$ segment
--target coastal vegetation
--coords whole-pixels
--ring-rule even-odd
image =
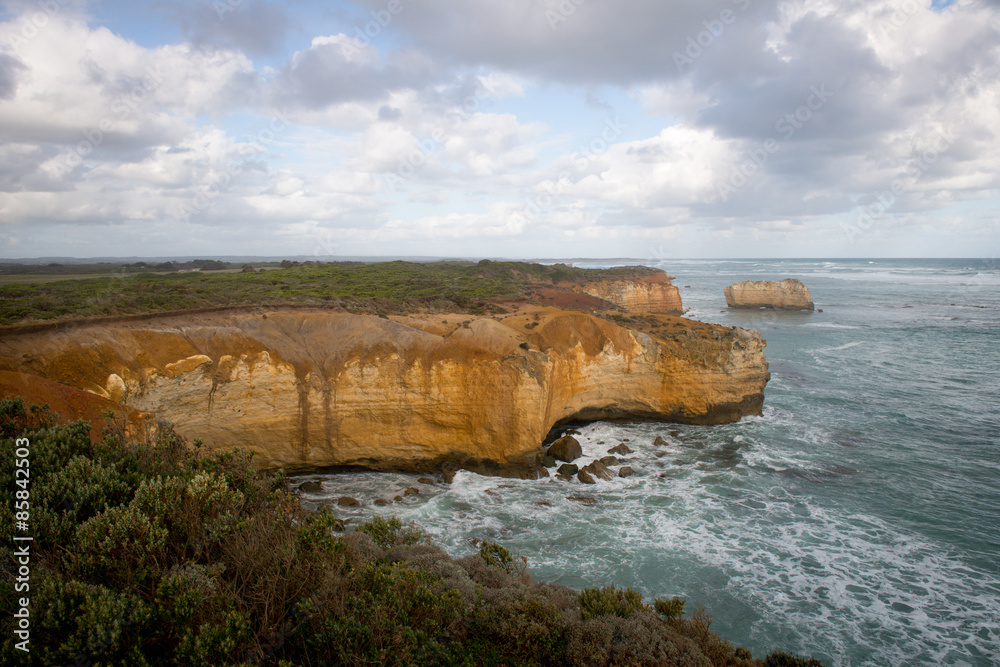
[[[480,314],[505,311],[504,303],[529,300],[538,289],[652,274],[657,270],[645,267],[624,267],[609,269],[583,269],[562,264],[546,265],[524,262],[471,262],[449,261],[425,263],[400,261],[372,263],[346,262],[284,262],[267,267],[221,270],[215,265],[195,265],[213,260],[195,260],[190,266],[128,265],[116,268],[111,276],[59,280],[62,267],[54,274],[34,273],[48,280],[31,282],[5,282],[0,285],[0,325],[224,307],[306,304],[358,313],[385,314],[403,313],[415,310]],[[22,274],[8,274],[4,278],[15,279]]]
[[[527,558],[488,541],[476,553],[452,559],[413,526],[382,516],[359,526],[347,525],[329,509],[306,513],[281,472],[258,473],[243,450],[203,455],[199,441],[190,444],[166,430],[153,442],[128,438],[125,422],[112,415],[102,438],[92,438],[87,422],[59,423],[47,408],[27,408],[21,399],[0,401],[0,486],[15,488],[15,438],[28,438],[30,453],[30,523],[31,547],[29,592],[14,594],[17,570],[11,541],[1,546],[3,567],[0,579],[4,655],[14,655],[13,615],[19,596],[30,596],[30,653],[23,654],[23,664],[154,665],[660,665],[819,665],[816,661],[778,652],[758,660],[714,634],[704,609],[685,617],[683,599],[644,600],[638,592],[613,586],[578,591],[535,581],[527,572]],[[15,535],[12,503],[0,505],[0,527],[5,535]]]

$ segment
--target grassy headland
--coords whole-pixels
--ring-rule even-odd
[[[777,652],[760,661],[710,631],[711,618],[701,609],[685,619],[684,601],[676,598],[645,602],[635,590],[610,587],[581,591],[539,583],[526,573],[527,560],[490,541],[466,558],[452,559],[414,528],[391,518],[376,518],[349,531],[330,511],[307,514],[281,474],[260,475],[241,450],[206,456],[169,433],[156,442],[135,442],[124,436],[124,424],[93,440],[87,422],[58,425],[47,410],[26,409],[21,399],[0,401],[0,486],[15,490],[17,449],[30,442],[30,528],[16,534],[31,534],[29,576],[22,576],[14,550],[25,543],[0,544],[0,598],[3,653],[30,665],[322,665],[637,665],[815,666],[820,663]],[[15,649],[16,613],[21,613],[22,598],[28,599],[29,654]],[[10,502],[0,505],[0,531],[13,536],[17,517]]]
[[[35,282],[6,283],[0,286],[0,326],[69,319],[151,313],[218,307],[299,304],[314,304],[353,312],[376,313],[402,313],[414,310],[473,313],[504,312],[504,303],[530,300],[537,289],[644,275],[657,271],[646,267],[624,267],[604,270],[577,268],[561,264],[551,265],[483,260],[477,263],[461,262],[306,263],[283,262],[281,266],[249,272],[204,269],[155,273],[149,265],[119,267],[114,276],[60,280],[59,274],[31,273]]]

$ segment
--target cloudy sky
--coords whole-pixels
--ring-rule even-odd
[[[335,2],[244,0],[34,0],[3,3],[0,12],[0,257],[222,255],[417,255],[487,257],[776,257],[997,256],[1000,239],[1000,2],[984,0],[502,0],[346,0]]]

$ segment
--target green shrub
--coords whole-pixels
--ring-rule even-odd
[[[197,624],[213,616],[220,600],[221,588],[220,576],[224,570],[224,566],[220,564],[210,566],[194,563],[176,565],[166,572],[159,582],[155,597],[162,619],[171,627],[178,626],[183,627],[193,623]]]
[[[345,528],[343,522],[335,517],[328,507],[321,507],[319,511],[307,516],[304,525],[297,532],[297,538],[298,547],[303,550],[318,549],[324,551],[332,551],[343,544],[342,538],[333,536],[332,532],[343,532]]]
[[[152,614],[149,605],[137,594],[117,591],[103,586],[68,580],[56,575],[50,575],[33,582],[32,608],[34,613],[31,642],[31,657],[42,665],[89,664],[112,664],[149,665],[141,644],[150,630]],[[14,655],[13,647],[9,643],[3,648],[5,655]]]
[[[527,558],[522,555],[516,554],[512,555],[506,548],[495,542],[483,541],[480,547],[479,554],[485,563],[490,566],[499,568],[509,575],[518,576],[523,575],[527,568]]]
[[[613,585],[599,589],[584,589],[580,594],[581,619],[586,620],[599,616],[612,615],[627,618],[634,612],[646,608],[643,604],[641,594],[631,588],[620,589]]]
[[[320,664],[430,664],[440,661],[450,653],[441,636],[448,636],[463,613],[461,598],[456,591],[447,589],[440,578],[402,565],[370,562],[351,573],[343,585],[342,595],[329,604],[324,615],[315,614],[307,634],[296,637],[304,651]]]
[[[764,663],[765,667],[823,667],[822,663],[816,658],[811,658],[807,659],[800,656],[779,651],[774,651],[765,658]]]
[[[193,667],[211,667],[243,664],[251,656],[253,633],[250,626],[250,621],[246,614],[230,610],[220,622],[208,622],[196,628],[188,628],[177,646],[175,664],[189,665]]]
[[[128,501],[134,491],[115,465],[106,466],[86,456],[74,456],[60,469],[47,475],[32,487],[32,523],[37,535],[44,536],[47,545],[65,545],[70,543],[78,527],[104,511]]]
[[[404,526],[401,520],[397,517],[393,516],[386,518],[377,516],[358,526],[356,530],[367,535],[382,549],[389,549],[396,546],[404,545],[414,545],[423,538],[423,532],[413,526]]]
[[[565,613],[549,598],[535,591],[513,584],[502,589],[485,590],[481,588],[469,628],[469,654],[476,657],[476,664],[502,663],[506,661],[510,664],[525,665],[559,664],[565,655],[566,641],[566,631],[570,624]]]
[[[660,598],[654,599],[654,608],[660,614],[669,619],[683,618],[684,613],[683,609],[685,604],[685,600],[675,596],[669,600]]]
[[[0,399],[0,439],[14,438],[19,437],[27,431],[51,426],[54,420],[49,405],[41,406],[33,405],[29,408],[25,408],[23,399],[19,397],[11,399]]]
[[[160,479],[148,484],[145,481],[131,504],[111,508],[80,525],[77,531],[74,547],[77,557],[72,561],[71,572],[85,581],[104,582],[127,590],[155,584],[160,565],[166,561],[167,547],[170,530],[165,523],[168,494],[179,495],[180,488],[175,484],[165,483]],[[152,512],[146,505],[148,501],[154,501]]]

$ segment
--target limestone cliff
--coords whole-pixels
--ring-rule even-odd
[[[295,311],[204,313],[0,336],[0,368],[67,383],[171,421],[179,433],[217,449],[239,446],[252,450],[258,466],[297,469],[356,464],[373,468],[426,468],[446,462],[487,471],[533,464],[541,442],[554,424],[574,419],[629,418],[717,424],[760,412],[768,373],[760,334],[670,317],[648,317],[646,333],[592,315],[553,308],[526,307],[503,318],[439,315],[386,318],[361,315]]]
[[[678,288],[672,284],[670,277],[661,271],[656,273],[620,280],[597,281],[588,283],[579,287],[580,291],[620,306],[631,312],[648,313],[680,314],[684,311]]]
[[[723,290],[728,306],[732,308],[771,308],[789,310],[815,310],[808,287],[796,279],[787,279],[780,281],[747,281],[730,285]]]

